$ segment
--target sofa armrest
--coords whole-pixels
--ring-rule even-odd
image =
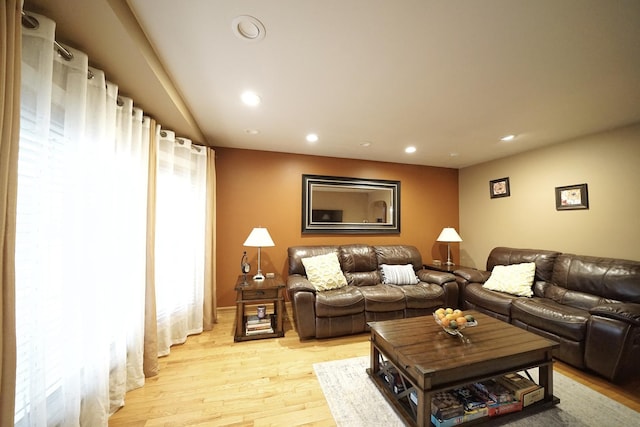
[[[290,274],[287,279],[287,291],[293,312],[293,316],[295,323],[295,327],[298,333],[300,339],[314,338],[316,335],[316,323],[315,310],[316,290],[306,277],[306,276],[298,274]]]
[[[441,286],[448,282],[455,281],[455,277],[453,274],[445,272],[436,271],[434,270],[422,269],[417,272],[418,279],[424,282],[437,284]]]
[[[309,280],[305,276],[298,274],[293,274],[288,276],[287,281],[287,290],[290,297],[295,293],[301,291],[306,291],[311,292],[315,294],[316,290]]]
[[[444,303],[445,307],[453,307],[458,305],[459,290],[455,275],[449,273],[426,269],[420,269],[417,273],[418,278],[423,282],[439,285],[444,289],[445,299]]]
[[[454,271],[454,274],[464,279],[469,283],[483,283],[487,281],[491,275],[491,272],[469,268],[461,268]]]
[[[592,308],[589,310],[590,314],[614,319],[630,323],[636,326],[640,326],[640,304],[628,303],[608,303],[606,304],[602,304]]]

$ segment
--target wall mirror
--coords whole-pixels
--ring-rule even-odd
[[[400,181],[381,180],[312,175],[302,175],[302,233],[376,234],[383,233],[400,233]]]

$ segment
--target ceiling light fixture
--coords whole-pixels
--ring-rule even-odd
[[[249,134],[250,135],[255,135],[259,134],[259,131],[256,129],[245,129],[245,133]]]
[[[242,15],[233,19],[232,24],[232,32],[239,38],[245,41],[254,42],[264,39],[266,32],[264,25],[256,18],[248,15]]]
[[[499,139],[502,141],[505,142],[511,141],[515,139],[515,135],[511,134],[507,135],[506,135]]]
[[[317,142],[319,138],[317,134],[313,133],[311,133],[306,136],[306,140],[311,143]]]
[[[367,141],[366,141],[359,144],[363,147],[369,147],[371,146],[371,142]]]
[[[246,91],[242,93],[241,98],[243,103],[249,106],[256,106],[260,104],[261,100],[261,98],[255,93],[251,91]]]
[[[412,146],[408,146],[410,147],[405,148],[405,153],[415,153],[416,151],[416,147]]]

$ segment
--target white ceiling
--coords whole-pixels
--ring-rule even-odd
[[[45,0],[25,0],[25,9],[43,12],[58,22],[58,36],[89,53],[91,60],[149,113],[165,126],[207,145],[459,168],[640,121],[640,0],[400,0],[188,0],[61,0],[52,3]],[[263,23],[267,34],[262,41],[244,41],[232,33],[232,21],[240,15],[251,15]],[[263,101],[256,109],[241,104],[240,93],[249,88],[257,92]],[[313,145],[304,140],[308,132],[318,133],[320,140]],[[140,31],[141,27],[162,65],[157,64]],[[500,142],[500,136],[511,133],[518,135],[513,142]],[[418,151],[407,155],[403,149],[412,144]]]

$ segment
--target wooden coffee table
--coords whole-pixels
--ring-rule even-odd
[[[545,405],[552,406],[560,401],[553,394],[553,367],[552,352],[560,344],[475,311],[464,311],[477,319],[479,325],[464,329],[465,340],[448,334],[437,324],[432,316],[410,318],[369,323],[371,330],[371,347],[369,376],[408,425],[431,426],[431,400],[433,393],[519,371],[532,368],[539,368],[539,384],[545,388],[543,400],[524,409],[539,408]],[[389,363],[393,365],[407,385],[402,392],[396,394],[378,374],[388,367]],[[417,395],[417,404],[410,403],[409,394],[414,389]]]

